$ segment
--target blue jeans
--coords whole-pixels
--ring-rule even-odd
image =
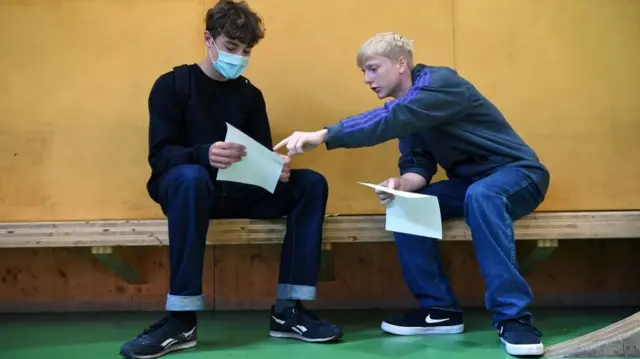
[[[492,312],[492,325],[504,320],[518,318],[530,322],[533,316],[526,309],[532,299],[531,288],[519,272],[516,257],[513,225],[514,221],[534,211],[544,199],[546,188],[541,189],[520,169],[506,167],[485,178],[475,181],[468,179],[451,179],[435,183],[417,191],[424,194],[438,196],[443,220],[464,217],[472,235],[472,241],[486,286],[485,300],[487,309]],[[433,307],[447,310],[460,311],[460,306],[452,291],[449,281],[443,269],[437,239],[399,233],[394,233],[404,279],[422,307]]]
[[[287,216],[287,228],[282,248],[277,293],[278,299],[310,300],[315,298],[321,251],[322,230],[328,193],[328,181],[320,174],[310,170],[291,170],[290,182],[278,183],[274,195],[255,186],[231,184],[237,190],[232,193],[227,193],[223,184],[213,182],[205,168],[199,165],[188,164],[175,167],[159,179],[157,192],[152,195],[161,206],[168,219],[169,234],[170,288],[165,309],[172,311],[193,311],[205,309],[202,287],[203,258],[210,219],[225,218],[275,219]]]

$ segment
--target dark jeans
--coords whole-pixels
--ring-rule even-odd
[[[274,194],[246,185],[247,193],[231,196],[220,192],[220,186],[212,182],[206,169],[199,165],[181,165],[172,169],[161,178],[158,186],[157,199],[168,219],[170,263],[170,288],[165,309],[172,311],[201,310],[205,307],[202,292],[203,260],[210,218],[223,218],[275,219],[287,216],[287,229],[282,248],[278,288],[278,299],[310,300],[315,298],[321,250],[322,229],[328,195],[328,185],[326,179],[319,173],[309,170],[292,170],[289,183],[278,183]]]
[[[423,188],[419,193],[438,196],[443,220],[464,217],[471,231],[473,244],[486,286],[486,308],[492,312],[492,325],[506,319],[519,318],[528,321],[533,316],[525,310],[532,300],[532,292],[528,284],[519,272],[516,257],[513,225],[514,221],[534,211],[544,199],[546,188],[541,192],[533,181],[523,172],[516,168],[504,168],[489,176],[475,182],[465,179],[444,180]],[[394,234],[405,281],[422,306],[460,311],[460,306],[452,291],[447,277],[443,270],[437,239],[428,238],[398,233]]]

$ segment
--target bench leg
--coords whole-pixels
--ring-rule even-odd
[[[550,256],[559,244],[558,240],[546,239],[544,240],[539,240],[536,242],[536,246],[531,252],[527,258],[519,265],[521,276],[527,276],[534,270],[536,266]]]
[[[135,270],[128,265],[122,258],[123,257],[116,254],[113,247],[91,247],[91,254],[95,257],[112,272],[128,283],[133,284],[144,284],[144,282]]]
[[[319,277],[319,281],[327,282],[336,280],[335,279],[333,261],[332,247],[331,243],[326,243],[326,242],[322,244],[321,260],[320,264]]]

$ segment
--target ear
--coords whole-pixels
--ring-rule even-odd
[[[209,47],[212,40],[211,36],[208,31],[205,30],[203,34],[203,40],[206,47]]]
[[[403,73],[409,70],[408,65],[408,59],[404,56],[400,56],[397,61],[398,61],[399,69],[400,73]]]

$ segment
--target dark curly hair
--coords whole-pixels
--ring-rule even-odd
[[[250,47],[255,46],[264,36],[265,31],[262,20],[249,6],[245,1],[221,0],[207,12],[205,20],[206,24],[206,29],[215,40],[221,33],[231,40],[237,41]]]

